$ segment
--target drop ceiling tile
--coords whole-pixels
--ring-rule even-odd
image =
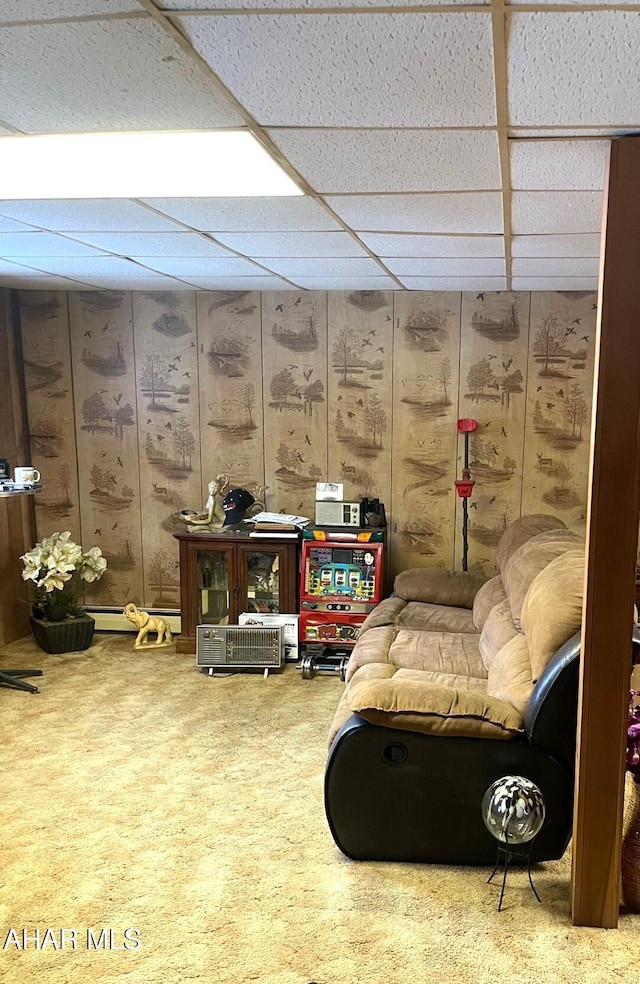
[[[298,172],[320,193],[443,191],[500,189],[500,166],[497,134],[493,131],[475,130],[398,130],[272,129],[269,135]]]
[[[236,231],[261,231],[276,232],[299,231],[336,230],[341,227],[319,203],[307,197],[291,197],[199,198],[151,198],[143,200],[159,211],[197,230],[209,232]]]
[[[98,250],[88,245],[47,232],[16,232],[0,233],[0,256],[28,256],[33,258],[45,256],[58,256],[63,257],[101,255]]]
[[[513,277],[512,282],[512,290],[551,291],[596,291],[598,287],[598,277]]]
[[[637,12],[603,11],[513,13],[510,19],[507,72],[509,80],[509,124],[533,127],[539,125],[568,126],[637,126],[640,89],[637,55],[640,44],[640,19]]]
[[[398,283],[390,277],[382,276],[366,276],[344,277],[334,276],[332,277],[303,277],[295,278],[296,285],[300,288],[310,290],[329,290],[334,291],[357,290],[398,290]]]
[[[512,262],[512,275],[520,277],[535,277],[540,276],[561,277],[565,276],[574,277],[588,276],[598,278],[599,272],[599,257],[564,257],[548,258],[538,257],[536,258],[514,258]]]
[[[567,256],[582,257],[599,257],[600,253],[601,238],[599,233],[592,234],[562,235],[547,236],[543,235],[529,236],[514,236],[511,241],[511,251],[513,257],[563,257]]]
[[[534,128],[510,126],[507,131],[509,139],[538,138],[542,139],[555,138],[579,138],[584,139],[594,137],[600,137],[605,138],[625,135],[625,130],[618,127],[544,127]]]
[[[105,251],[130,257],[147,256],[145,257],[178,256],[204,257],[209,256],[230,256],[229,252],[221,246],[213,242],[204,235],[186,232],[178,233],[75,233],[68,236],[79,242],[86,243]]]
[[[502,236],[470,236],[469,237],[390,234],[368,233],[362,232],[359,237],[376,255],[390,257],[501,257],[505,256],[504,240]]]
[[[6,279],[3,276],[0,281],[0,287],[27,290],[61,290],[65,291],[80,290],[85,290],[92,285],[68,279],[40,274],[34,274],[33,276],[27,277],[10,277]]]
[[[216,240],[240,253],[257,258],[268,257],[347,257],[367,256],[366,252],[350,234],[344,231],[324,232],[241,233],[221,232],[216,234]]]
[[[344,196],[327,196],[326,201],[343,220],[354,229],[382,232],[390,231],[435,233],[440,232],[463,233],[501,233],[503,228],[502,195],[496,192],[451,194]]]
[[[178,16],[178,22],[200,54],[259,123],[266,126],[397,126],[482,126],[495,124],[495,107],[491,19],[489,13],[388,13],[342,13],[317,16],[307,14],[206,17]]]
[[[434,277],[404,276],[399,278],[405,287],[412,290],[438,290],[455,291],[478,290],[490,291],[495,290],[506,290],[506,277],[454,277],[438,276]]]
[[[251,290],[263,291],[274,290],[293,289],[292,285],[277,277],[265,275],[264,276],[242,277],[203,277],[193,278],[192,282],[197,289],[206,290],[236,290],[240,291]]]
[[[116,199],[91,199],[59,200],[18,201],[0,201],[0,214],[51,231],[100,231],[142,231],[149,232],[178,231],[182,228],[176,223],[133,201]]]
[[[273,257],[263,259],[259,261],[275,273],[297,282],[300,277],[321,277],[342,276],[347,277],[383,275],[384,272],[376,261],[368,257],[342,258],[312,258],[302,259]]]
[[[104,255],[96,256],[68,257],[39,257],[25,258],[15,257],[15,262],[30,263],[35,268],[43,272],[64,276],[76,279],[85,279],[89,276],[116,277],[133,277],[140,278],[148,275],[153,277],[154,271],[147,271],[136,264],[123,258]]]
[[[267,11],[276,7],[283,10],[293,10],[333,8],[343,8],[347,10],[354,7],[362,8],[383,6],[381,0],[189,0],[188,5],[186,0],[163,0],[162,9],[180,11],[187,7],[191,10],[225,10],[250,9]],[[400,7],[407,8],[424,6],[424,0],[384,0],[384,6],[389,8]],[[478,5],[477,0],[430,0],[429,5],[463,6],[472,3]],[[479,0],[482,5],[486,0]]]
[[[173,291],[194,291],[194,285],[166,277],[159,276],[157,277],[134,278],[120,277],[93,277],[87,278],[87,283],[94,288],[106,290],[155,292],[168,290]]]
[[[602,7],[600,6],[614,5],[619,6],[636,4],[638,0],[562,0],[567,5],[595,6]],[[536,0],[536,6],[557,5],[557,0]],[[516,6],[522,4],[530,4],[532,0],[507,0],[511,6]]]
[[[510,141],[510,165],[511,187],[515,190],[601,190],[604,186],[610,141],[590,140],[552,140],[530,141]]]
[[[0,29],[0,102],[3,120],[25,133],[194,128],[242,125],[243,121],[218,92],[213,82],[157,23],[148,17],[141,19],[112,19],[40,24]]]
[[[136,0],[11,0],[10,9],[5,9],[0,14],[0,27],[6,22],[47,20],[51,18],[78,17],[100,14],[113,14],[127,12],[140,12],[140,7]]]
[[[556,192],[528,191],[526,192],[514,192],[512,196],[512,231],[514,235],[530,234],[577,233],[592,233],[599,232],[602,218],[603,196],[601,192],[582,191],[578,192]]]
[[[250,260],[227,255],[219,257],[143,257],[136,257],[137,262],[155,271],[170,275],[192,280],[196,277],[235,276],[249,276],[260,275],[260,272]]]
[[[0,215],[0,232],[25,232],[34,231],[34,228],[26,223],[20,222],[6,216]]]
[[[381,257],[382,261],[391,272],[401,278],[409,276],[434,277],[438,276],[455,277],[481,277],[506,276],[505,258],[413,258]]]
[[[20,276],[24,277],[32,273],[39,277],[43,276],[41,271],[34,270],[35,262],[29,259],[22,262],[12,259],[4,259],[0,258],[0,278],[10,275]]]

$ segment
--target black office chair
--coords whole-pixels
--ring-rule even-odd
[[[32,693],[40,693],[36,686],[24,682],[23,677],[28,677],[41,676],[44,671],[37,669],[4,669],[0,671],[0,684]]]

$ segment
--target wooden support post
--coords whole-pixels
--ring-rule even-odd
[[[629,137],[612,141],[604,218],[596,353],[595,410],[592,423],[591,474],[587,519],[587,558],[583,615],[572,883],[572,923],[609,928],[617,927],[619,906],[624,760],[631,661],[631,635],[638,534],[640,445],[639,440],[640,402],[640,139]]]

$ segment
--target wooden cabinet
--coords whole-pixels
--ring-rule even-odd
[[[196,626],[206,624],[237,624],[239,613],[247,611],[270,613],[297,613],[297,585],[298,541],[265,536],[253,538],[241,533],[179,533],[174,535],[180,544],[181,633],[176,642],[176,652],[196,654]]]

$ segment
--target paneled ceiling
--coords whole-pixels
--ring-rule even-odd
[[[5,201],[0,187],[0,286],[40,289],[223,290],[263,289],[588,290],[597,288],[601,213],[609,139],[640,128],[640,3],[612,2],[420,2],[416,0],[73,0],[4,0],[0,8],[0,134],[25,134],[123,130],[250,129],[284,166],[305,194],[294,198],[180,198]],[[184,189],[189,194],[189,159],[184,160]]]

